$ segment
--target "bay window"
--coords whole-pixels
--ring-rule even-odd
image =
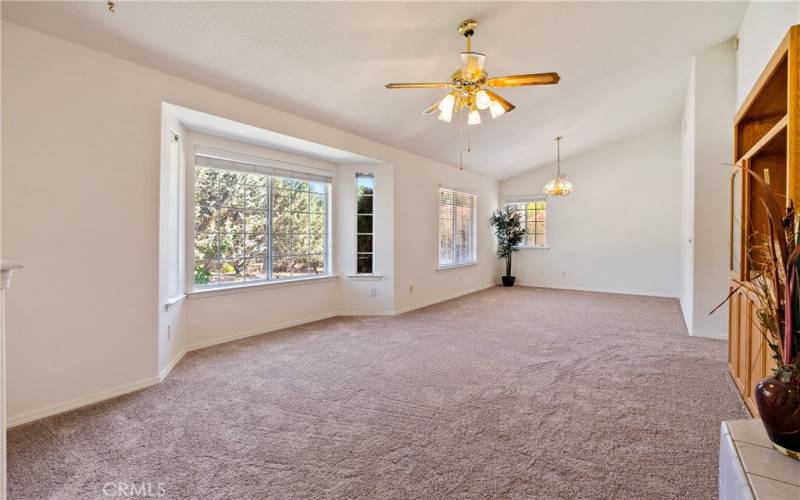
[[[194,206],[194,261],[193,284],[195,290],[242,284],[330,275],[329,256],[329,214],[331,183],[327,177],[198,154],[195,157]]]

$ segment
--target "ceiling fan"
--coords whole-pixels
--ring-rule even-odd
[[[461,67],[452,74],[450,82],[434,83],[388,83],[385,88],[394,89],[417,88],[437,88],[452,89],[444,97],[426,109],[423,113],[428,114],[439,111],[439,119],[448,123],[452,121],[453,113],[467,108],[469,112],[467,121],[468,125],[476,125],[481,123],[480,110],[488,110],[494,119],[515,109],[514,105],[487,87],[508,87],[557,84],[561,78],[556,72],[517,75],[489,78],[483,68],[486,55],[471,51],[471,39],[479,23],[472,18],[459,23],[458,30],[466,39],[466,51],[460,53]]]

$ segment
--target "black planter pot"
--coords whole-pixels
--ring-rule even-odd
[[[780,452],[793,458],[800,460],[800,392],[797,383],[785,383],[771,377],[762,380],[756,385],[755,396],[759,414],[774,448]]]
[[[501,278],[503,286],[506,287],[511,287],[514,285],[515,281],[515,277],[513,276],[502,276]]]

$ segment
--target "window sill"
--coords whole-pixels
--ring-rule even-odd
[[[328,275],[325,276],[268,281],[247,284],[223,286],[201,290],[195,290],[187,293],[188,299],[194,299],[214,296],[263,290],[273,288],[278,288],[292,286],[296,286],[313,284],[330,281],[337,279],[337,275]]]
[[[165,303],[165,310],[168,310],[175,305],[181,302],[186,298],[187,298],[187,294],[183,294],[183,295],[176,296],[174,297],[170,297]]]
[[[519,250],[548,250],[552,247],[548,246],[521,246],[520,245]]]
[[[349,280],[362,281],[378,281],[385,277],[381,274],[355,274],[353,275],[348,275],[345,277]]]
[[[477,261],[469,263],[446,266],[437,267],[435,272],[444,272],[454,270],[467,268],[474,267],[478,266],[479,263]]]

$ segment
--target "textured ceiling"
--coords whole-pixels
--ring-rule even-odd
[[[464,167],[499,180],[554,160],[553,136],[563,135],[562,154],[566,157],[680,120],[692,54],[735,36],[747,3],[735,2],[614,2],[456,3],[356,2],[352,3],[266,2],[117,2],[116,14],[107,13],[104,2],[2,2],[2,16],[6,20],[352,132],[433,159],[455,165],[459,164],[459,126],[439,122],[434,115],[423,116],[419,113],[443,94],[436,90],[386,90],[383,85],[390,81],[444,81],[458,66],[458,55],[465,43],[455,28],[462,19],[475,16],[480,23],[472,49],[487,54],[486,71],[491,75],[557,71],[562,78],[560,85],[503,89],[499,93],[517,105],[517,110],[494,121],[487,117],[482,125],[469,128],[472,151],[464,156]]]

